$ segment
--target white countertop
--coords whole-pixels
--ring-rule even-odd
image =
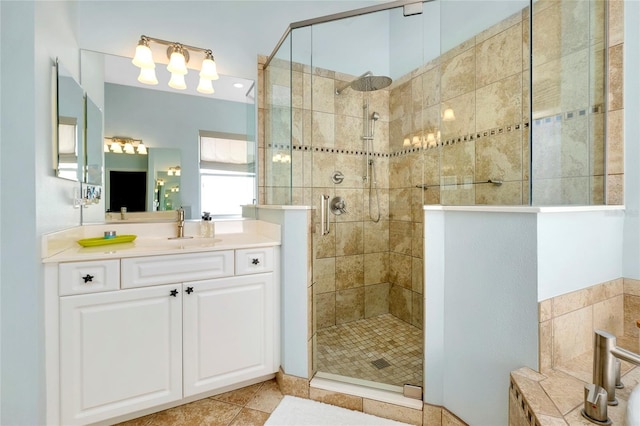
[[[197,222],[190,222],[185,228],[185,235],[193,237],[186,239],[173,239],[173,226],[168,227],[164,224],[139,224],[132,228],[132,225],[104,225],[82,226],[59,232],[45,235],[43,239],[43,263],[96,260],[157,255],[165,255],[272,246],[280,245],[280,226],[266,222],[253,220],[236,222],[216,222],[216,234],[214,238],[204,238],[196,236]],[[105,230],[115,230],[118,235],[138,235],[134,242],[112,244],[90,247],[81,247],[76,240],[102,236]]]

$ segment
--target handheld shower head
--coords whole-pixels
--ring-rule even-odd
[[[373,119],[371,120],[377,121],[380,117],[380,116],[378,112],[373,112],[371,118]]]

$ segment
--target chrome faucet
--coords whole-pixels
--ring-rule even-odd
[[[185,236],[184,234],[185,218],[185,212],[183,207],[181,206],[177,211],[177,236],[175,237],[169,237],[170,240],[179,239],[190,239],[194,237],[190,236]]]
[[[177,220],[178,226],[177,224],[178,229],[178,233],[177,238],[184,238],[184,228],[185,216],[185,212],[182,206],[177,210],[178,216]]]
[[[582,412],[582,415],[593,422],[599,424],[606,424],[609,420],[607,417],[607,405],[615,406],[619,404],[615,394],[616,388],[623,388],[619,378],[620,372],[620,359],[640,366],[640,355],[617,346],[617,341],[615,336],[603,330],[595,330],[594,339],[593,378],[594,387],[589,389],[585,388],[585,408]]]
[[[640,355],[617,346],[616,336],[602,330],[596,330],[594,340],[593,380],[595,384],[604,388],[608,394],[608,405],[614,406],[618,404],[615,394],[617,377],[617,365],[616,358],[640,366]]]

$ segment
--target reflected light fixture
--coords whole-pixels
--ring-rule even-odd
[[[183,74],[173,73],[172,72],[170,80],[168,84],[171,87],[175,89],[182,90],[186,89],[186,84],[185,79]]]
[[[155,72],[155,68],[141,68],[140,73],[138,77],[138,81],[145,84],[153,85],[157,85],[158,81]]]
[[[455,120],[455,116],[454,112],[452,108],[447,108],[443,111],[442,120],[443,121],[453,121]]]
[[[129,154],[135,154],[135,151],[133,145],[130,143],[132,142],[125,142],[123,148],[124,153]]]
[[[121,137],[104,137],[104,152],[110,152],[118,154],[124,153],[129,154],[136,154],[146,155],[147,151],[145,146],[141,140],[136,140],[131,138]]]
[[[216,63],[211,50],[150,37],[142,35],[138,43],[132,63],[141,69],[138,79],[141,83],[154,85],[158,83],[155,73],[155,65],[150,47],[150,42],[156,43],[168,46],[166,52],[169,59],[167,70],[172,73],[168,85],[174,89],[183,90],[187,88],[184,76],[189,72],[186,65],[189,61],[190,57],[189,51],[198,51],[204,53],[204,57],[199,74],[200,81],[196,91],[206,94],[211,94],[215,92],[211,81],[219,79]]]

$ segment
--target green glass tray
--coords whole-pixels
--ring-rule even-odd
[[[85,247],[89,247],[105,245],[121,243],[131,242],[135,240],[137,236],[135,235],[119,235],[113,238],[107,238],[101,237],[82,239],[77,241],[81,246]]]

